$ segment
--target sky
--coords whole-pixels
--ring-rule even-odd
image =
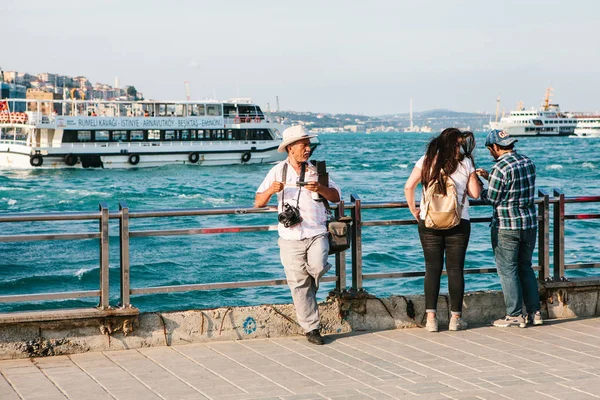
[[[93,82],[113,84],[118,76],[121,86],[132,85],[151,100],[185,100],[185,81],[189,82],[192,101],[207,98],[225,100],[235,97],[251,98],[262,107],[277,109],[277,96],[281,110],[378,115],[408,112],[411,97],[414,112],[440,108],[469,112],[495,112],[497,95],[501,96],[501,109],[512,110],[520,100],[527,108],[540,106],[547,86],[554,87],[553,101],[566,111],[600,111],[600,54],[598,50],[600,2],[593,0],[506,0],[366,1],[310,0],[294,1],[146,0],[94,1],[0,0],[0,26],[3,32],[0,66],[4,71],[45,72],[87,77]]]

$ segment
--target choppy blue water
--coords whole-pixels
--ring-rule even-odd
[[[0,213],[75,211],[97,211],[99,201],[106,201],[111,209],[118,210],[118,201],[127,201],[132,211],[182,208],[251,206],[255,191],[271,165],[242,165],[221,167],[172,166],[134,170],[0,170]],[[168,285],[284,278],[274,231],[253,233],[137,238],[131,238],[131,281],[134,288]],[[403,186],[415,162],[422,154],[431,134],[321,134],[321,144],[314,158],[326,160],[330,174],[341,187],[346,201],[353,192],[364,201],[404,201]],[[19,294],[99,289],[98,240],[12,243],[0,243],[0,294]],[[554,138],[520,138],[517,148],[537,162],[538,188],[550,190],[554,188],[562,189],[567,196],[600,195],[599,159],[600,139]],[[364,273],[423,270],[423,258],[415,225],[403,227],[364,227],[363,232]],[[287,287],[271,287],[153,295],[133,296],[132,303],[144,311],[292,302]],[[131,220],[131,230],[145,229],[238,226],[276,223],[276,214],[244,215]],[[566,221],[566,263],[598,261],[597,220],[585,221]],[[57,223],[0,223],[0,235],[57,232],[97,232],[97,222],[63,222]],[[494,266],[489,241],[489,227],[485,223],[473,225],[466,268]],[[366,280],[365,290],[377,295],[422,293],[423,278],[386,280]],[[111,305],[118,302],[119,284],[118,223],[111,219],[110,263]],[[89,306],[97,304],[97,299],[76,300],[0,305],[0,311]],[[495,273],[466,276],[466,290],[500,289]],[[409,210],[364,210],[364,220],[410,218]],[[483,144],[484,134],[477,134],[476,166],[489,169],[493,162]],[[599,206],[591,204],[567,205],[567,213],[595,210]],[[490,207],[474,207],[472,215],[485,216],[492,214]],[[319,299],[324,298],[334,284],[324,284]],[[597,273],[592,270],[570,272],[571,276]]]

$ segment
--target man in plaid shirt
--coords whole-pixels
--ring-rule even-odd
[[[485,145],[496,162],[489,173],[482,169],[477,169],[478,174],[489,181],[488,189],[481,192],[481,199],[494,207],[491,236],[497,270],[500,277],[507,313],[506,317],[494,321],[493,326],[506,327],[516,326],[524,328],[529,320],[535,325],[543,324],[540,309],[540,302],[536,277],[532,267],[532,257],[536,242],[537,227],[536,210],[534,204],[536,169],[531,159],[515,151],[514,144],[517,140],[509,136],[504,130],[492,130],[487,136]],[[522,314],[524,300],[527,314]]]

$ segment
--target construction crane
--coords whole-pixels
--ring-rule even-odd
[[[523,100],[521,100],[517,103],[516,108],[516,110],[518,111],[522,111],[526,108],[524,108],[524,104]]]
[[[551,87],[548,87],[545,95],[544,102],[542,103],[542,107],[544,111],[548,111],[549,109],[549,105],[550,99],[553,94],[552,91],[555,90]]]
[[[190,90],[190,86],[188,81],[185,81],[185,86],[186,100],[189,101],[191,100]]]

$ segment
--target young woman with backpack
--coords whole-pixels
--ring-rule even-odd
[[[431,332],[438,332],[437,305],[442,271],[445,257],[450,299],[451,317],[448,330],[454,331],[466,329],[468,324],[461,319],[464,290],[464,262],[470,235],[469,201],[466,197],[479,198],[481,188],[475,169],[472,153],[475,147],[475,140],[472,132],[463,132],[455,128],[447,128],[438,136],[432,139],[428,145],[426,154],[419,159],[405,185],[405,196],[411,212],[418,222],[418,229],[425,260],[425,276],[424,287],[426,303],[427,320],[426,329]],[[416,207],[415,190],[420,182],[422,186],[422,193],[420,208]]]

